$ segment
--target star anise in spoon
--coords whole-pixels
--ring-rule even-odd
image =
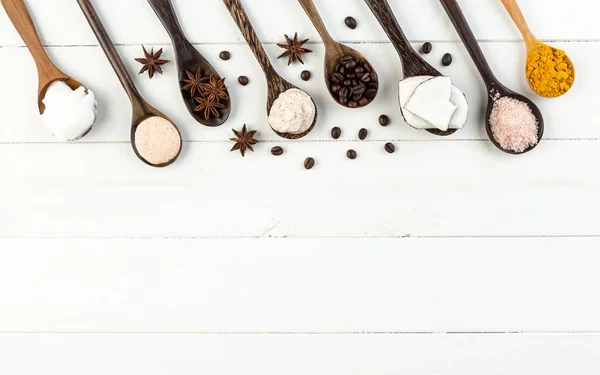
[[[209,83],[205,83],[201,86],[204,96],[209,100],[219,102],[222,100],[229,100],[229,96],[228,96],[224,82],[225,78],[219,80],[217,81],[211,74],[210,78]]]
[[[183,81],[185,84],[182,89],[190,92],[190,97],[195,97],[197,93],[202,93],[202,85],[209,81],[209,77],[202,77],[202,73],[199,67],[195,75],[191,72],[186,70],[186,72],[188,79]]]
[[[142,74],[147,71],[151,80],[156,72],[163,74],[161,66],[169,62],[169,60],[160,59],[162,54],[163,50],[162,48],[155,53],[154,52],[153,47],[149,54],[145,47],[142,45],[145,57],[143,58],[136,58],[135,60],[143,65],[142,69],[140,70],[139,74]]]
[[[278,59],[284,57],[289,57],[288,62],[288,67],[292,62],[298,61],[303,64],[305,63],[302,59],[302,54],[310,53],[314,51],[304,48],[303,45],[310,40],[308,39],[299,41],[297,32],[296,32],[293,40],[286,35],[285,34],[286,44],[276,44],[280,47],[286,50],[285,52],[278,57]]]
[[[204,111],[204,116],[205,120],[209,120],[212,117],[220,118],[220,114],[218,110],[219,109],[225,108],[225,105],[216,101],[210,100],[206,98],[202,97],[196,97],[195,99],[199,105],[195,109],[196,112]]]
[[[236,142],[231,151],[232,152],[238,150],[240,150],[242,157],[245,157],[246,151],[249,150],[254,152],[253,145],[254,145],[260,142],[254,138],[254,137],[257,132],[256,130],[248,131],[245,123],[241,131],[237,131],[234,129],[232,129],[236,137],[229,140]]]

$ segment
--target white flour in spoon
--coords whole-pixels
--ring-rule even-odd
[[[316,113],[316,107],[310,96],[305,92],[299,89],[289,89],[278,96],[273,105],[269,114],[268,120],[271,127],[276,131],[280,133],[295,134],[301,134],[310,129],[314,121]]]
[[[42,101],[45,106],[44,112],[42,115],[42,120],[44,127],[56,137],[59,141],[71,141],[79,139],[89,131],[93,125],[96,119],[96,107],[95,94],[90,90],[82,86],[73,91],[64,81],[56,81],[49,86]]]

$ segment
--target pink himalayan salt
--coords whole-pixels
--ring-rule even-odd
[[[520,153],[533,146],[538,143],[538,121],[527,103],[508,97],[502,97],[494,102],[493,109],[489,119],[492,132],[494,138],[503,149]]]

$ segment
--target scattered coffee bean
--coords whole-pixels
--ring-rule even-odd
[[[331,135],[333,139],[339,139],[341,135],[342,132],[340,128],[338,127],[334,127],[331,131]]]
[[[244,76],[240,76],[238,79],[239,84],[243,86],[244,86],[248,85],[249,81],[248,77]]]
[[[271,149],[271,151],[272,155],[277,156],[281,156],[284,152],[283,148],[279,146],[276,146]]]
[[[367,138],[368,134],[368,130],[364,128],[363,128],[359,130],[358,136],[360,140],[365,140]]]
[[[341,58],[330,78],[330,90],[337,102],[347,107],[351,108],[364,107],[374,100],[377,94],[379,87],[378,77],[369,64],[363,60],[357,59],[351,55],[347,55]]]
[[[231,53],[228,51],[222,51],[219,55],[219,56],[221,59],[226,61],[230,59],[231,57]]]
[[[357,154],[355,150],[354,150],[351,149],[347,151],[347,157],[352,160],[353,160],[357,158]]]
[[[345,23],[347,27],[353,30],[357,28],[357,22],[355,18],[349,16],[345,18]]]
[[[452,64],[453,60],[453,58],[451,54],[449,53],[447,53],[443,56],[442,61],[442,65],[444,66],[448,66]]]
[[[389,117],[386,115],[381,115],[379,118],[379,122],[381,126],[388,126],[390,122]]]
[[[396,148],[395,147],[392,143],[386,143],[384,147],[385,151],[391,154],[395,152]]]
[[[421,50],[423,54],[427,54],[431,53],[433,47],[432,44],[433,43],[427,42],[425,43],[424,43],[421,49]]]
[[[311,76],[311,72],[307,70],[305,70],[301,72],[301,79],[305,81],[306,81],[310,80]]]
[[[305,169],[309,170],[313,168],[315,164],[315,160],[311,157],[307,157],[304,163],[304,165]]]

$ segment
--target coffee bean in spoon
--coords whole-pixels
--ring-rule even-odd
[[[338,127],[334,127],[331,132],[331,134],[332,138],[337,140],[338,139],[340,138],[341,134],[342,133],[340,128]]]
[[[352,108],[364,107],[374,100],[377,94],[379,86],[378,77],[368,62],[350,55],[345,55],[339,61],[329,79],[329,88],[335,100],[339,103],[347,107]]]
[[[228,51],[222,51],[219,55],[220,58],[225,61],[229,60],[231,57],[231,53]]]
[[[345,18],[345,25],[349,28],[353,30],[357,28],[358,24],[355,18],[354,18],[350,16]]]
[[[450,53],[446,53],[442,58],[442,65],[447,67],[451,65],[453,61],[453,58],[451,54]]]
[[[301,79],[305,81],[306,81],[310,80],[311,76],[311,72],[307,70],[305,70],[301,72]]]
[[[240,76],[238,79],[239,84],[243,86],[244,86],[248,85],[249,81],[248,77],[244,76]]]
[[[379,122],[381,126],[388,126],[390,122],[389,117],[386,115],[381,115],[379,118]]]
[[[432,44],[433,43],[427,42],[425,43],[424,43],[421,49],[421,50],[423,54],[427,54],[431,53],[433,47]]]

